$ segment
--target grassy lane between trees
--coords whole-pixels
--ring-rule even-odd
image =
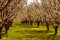
[[[13,27],[9,27],[11,28],[9,29],[7,34],[3,36],[4,30],[4,28],[2,34],[3,38],[0,40],[60,40],[60,27],[58,30],[58,34],[55,36],[51,35],[54,33],[54,29],[50,26],[50,31],[48,33],[46,30],[46,26],[39,26],[39,28],[35,26],[37,25],[32,24],[34,25],[32,26],[28,24],[22,24],[18,22],[14,22],[12,26]]]

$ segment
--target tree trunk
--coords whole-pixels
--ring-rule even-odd
[[[30,21],[31,26],[33,23],[33,21]]]
[[[28,24],[28,22],[29,21],[25,20],[25,23]]]
[[[58,24],[55,28],[55,36],[57,34],[58,30]]]
[[[8,24],[6,25],[5,26],[5,35],[9,29],[10,25]]]
[[[39,27],[40,22],[37,22],[37,26]]]
[[[47,30],[48,32],[49,30],[49,24],[46,24]]]
[[[12,20],[10,23],[10,26],[12,26]]]
[[[1,38],[1,37],[2,33],[1,35],[2,29],[2,25],[0,28],[0,40]]]

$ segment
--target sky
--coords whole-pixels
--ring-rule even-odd
[[[27,1],[28,5],[32,2],[33,2],[33,0],[29,0]],[[41,0],[38,0],[39,3],[41,3]]]

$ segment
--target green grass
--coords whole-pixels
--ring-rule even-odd
[[[39,26],[39,28],[37,28],[37,26],[33,24],[33,26],[32,26],[28,24],[22,24],[19,22],[14,22],[12,27],[9,28],[11,29],[9,29],[7,34],[4,36],[3,37],[1,40],[60,40],[60,29],[59,27],[58,34],[55,36],[51,35],[54,33],[54,29],[50,26],[50,31],[48,33],[46,30],[46,26]]]

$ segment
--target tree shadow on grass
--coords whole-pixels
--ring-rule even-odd
[[[52,33],[52,31],[40,30],[28,30],[24,32],[26,33],[37,34],[43,34]]]

